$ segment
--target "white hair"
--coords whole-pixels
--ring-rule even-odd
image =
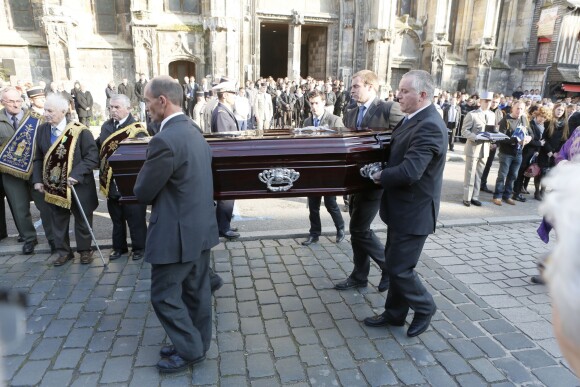
[[[69,103],[61,94],[57,93],[51,93],[46,97],[45,106],[45,110],[48,106],[50,108],[54,108],[66,113],[68,111],[69,107]]]
[[[577,326],[580,319],[580,208],[578,201],[578,192],[580,192],[580,157],[576,157],[573,161],[560,163],[542,182],[553,189],[545,195],[540,210],[554,227],[557,235],[555,246],[547,263],[546,274],[553,301],[559,312],[564,336],[573,342],[576,347],[580,347],[580,331]]]
[[[131,107],[131,102],[128,96],[127,96],[123,94],[115,94],[111,96],[110,101],[121,101],[124,107],[129,108]]]

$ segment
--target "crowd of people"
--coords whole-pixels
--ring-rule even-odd
[[[555,103],[537,98],[538,90],[528,96],[516,91],[511,97],[487,92],[474,96],[437,91],[429,73],[418,69],[403,75],[398,90],[381,99],[377,74],[365,69],[352,76],[349,92],[341,80],[299,80],[261,78],[241,86],[226,77],[212,84],[205,78],[199,85],[191,75],[181,82],[165,75],[148,80],[143,73],[133,86],[125,78],[117,87],[113,81],[106,86],[107,116],[96,139],[86,126],[92,115],[92,96],[78,81],[69,94],[58,83],[27,88],[8,86],[1,89],[0,134],[1,209],[0,239],[7,238],[3,196],[7,197],[23,246],[23,254],[32,254],[38,241],[30,212],[31,198],[39,210],[56,267],[74,259],[68,232],[71,214],[75,219],[75,236],[81,264],[90,264],[93,259],[91,233],[92,215],[98,204],[93,170],[99,169],[99,189],[107,199],[107,207],[113,224],[111,261],[128,254],[133,260],[144,259],[152,265],[151,303],[172,344],[160,350],[159,372],[175,372],[204,360],[211,341],[211,294],[224,283],[210,268],[208,251],[218,243],[218,236],[233,239],[241,236],[231,224],[234,201],[213,200],[210,147],[201,134],[252,129],[259,131],[284,127],[311,127],[393,128],[388,163],[370,177],[381,189],[355,193],[348,198],[349,224],[353,254],[353,272],[334,286],[337,291],[367,286],[371,260],[375,261],[382,273],[378,289],[387,292],[384,313],[364,319],[367,326],[404,325],[410,309],[415,311],[406,335],[413,337],[425,332],[438,306],[415,272],[426,238],[435,231],[440,202],[446,153],[453,150],[458,137],[466,139],[463,205],[481,206],[479,190],[493,193],[493,204],[524,202],[529,181],[534,178],[534,198],[543,200],[542,178],[555,165],[562,152],[576,151],[578,144],[564,145],[579,137],[577,101],[566,100]],[[134,190],[139,203],[122,205],[108,159],[123,139],[152,135],[142,170],[138,175]],[[320,209],[322,197],[308,197],[310,228],[306,246],[317,242],[321,232]],[[337,244],[345,238],[345,225],[334,196],[324,196],[324,202],[335,223]],[[370,226],[378,212],[388,227],[386,246],[381,243]],[[487,188],[487,176],[496,152],[499,156],[499,169],[494,191]],[[486,142],[481,133],[502,133],[505,138]],[[146,220],[146,205],[153,206],[148,227]],[[132,251],[128,249],[127,226],[131,237]]]

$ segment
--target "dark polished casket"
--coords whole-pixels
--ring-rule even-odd
[[[317,195],[343,195],[363,190],[379,188],[369,178],[361,176],[361,168],[374,169],[387,160],[391,131],[369,129],[357,130],[342,128],[330,129],[318,128],[267,130],[263,134],[253,130],[238,132],[208,134],[204,135],[213,152],[212,164],[215,199],[235,199],[289,197]],[[135,201],[133,189],[136,178],[146,158],[146,151],[149,138],[124,140],[109,160],[123,202]]]

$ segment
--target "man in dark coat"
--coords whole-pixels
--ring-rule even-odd
[[[341,118],[327,112],[325,108],[325,93],[315,91],[310,94],[309,100],[312,111],[312,116],[307,118],[303,123],[303,127],[311,127],[309,126],[320,127],[325,126],[329,128],[333,128],[344,127],[343,123]],[[318,242],[321,230],[320,207],[322,196],[309,196],[308,200],[310,227],[308,240],[301,242],[306,246]],[[344,221],[341,212],[336,201],[336,196],[324,196],[324,203],[327,210],[331,216],[337,230],[336,237],[336,243],[341,242],[345,238]]]
[[[102,148],[103,144],[107,145],[119,142],[123,139],[130,137],[140,137],[148,135],[145,131],[141,131],[133,127],[130,133],[123,132],[119,134],[119,131],[128,127],[136,121],[130,112],[131,104],[128,96],[121,94],[111,96],[109,108],[111,119],[105,121],[101,128],[101,132],[97,141],[97,145],[100,151],[101,163],[101,192],[106,193],[108,211],[113,225],[112,234],[113,247],[109,260],[116,260],[128,252],[127,241],[127,226],[128,224],[132,245],[132,260],[140,260],[144,255],[147,228],[146,221],[146,204],[121,204],[119,200],[121,196],[113,179],[107,176],[103,176],[104,173],[108,175],[109,170],[104,168],[106,162],[108,147]]]
[[[141,73],[139,81],[135,85],[135,94],[137,101],[139,105],[139,121],[146,122],[146,107],[144,99],[144,90],[147,83],[147,80],[144,73]]]
[[[136,103],[136,98],[135,91],[133,85],[129,84],[127,78],[123,78],[121,84],[118,85],[118,94],[122,94],[125,95],[129,98],[131,105],[137,104]]]
[[[58,256],[52,265],[59,266],[74,258],[69,239],[69,227],[71,211],[75,219],[75,236],[81,264],[90,264],[93,260],[91,247],[92,239],[90,231],[71,192],[68,201],[64,198],[56,201],[50,201],[52,184],[63,189],[68,185],[74,187],[89,224],[92,224],[93,211],[98,207],[98,201],[93,171],[98,165],[98,150],[92,134],[85,126],[77,123],[67,124],[65,116],[68,111],[68,101],[58,94],[52,94],[47,97],[45,105],[45,113],[46,123],[38,127],[37,142],[37,148],[34,159],[34,168],[32,180],[37,191],[44,192],[51,215],[55,249]],[[66,164],[60,164],[51,168],[47,162],[46,158],[56,153],[63,154],[58,150],[66,150],[66,157],[72,156],[72,164],[68,169]],[[66,148],[64,145],[73,138],[77,138],[74,147]],[[54,148],[56,152],[50,150],[55,142],[61,143],[59,147]],[[44,186],[44,181],[49,181],[51,186]]]
[[[369,190],[350,195],[349,206],[349,211],[351,218],[349,226],[353,251],[353,259],[354,267],[352,272],[346,280],[335,284],[335,289],[340,290],[367,286],[371,258],[376,262],[382,272],[381,278],[378,288],[381,293],[388,289],[389,278],[384,266],[384,247],[370,227],[379,210],[382,190]],[[384,101],[378,98],[378,77],[374,72],[367,70],[362,70],[353,76],[351,88],[353,107],[347,110],[345,116],[346,127],[353,128],[363,127],[388,129],[394,127],[402,117],[398,103]]]
[[[77,114],[81,123],[86,126],[89,126],[89,121],[92,116],[93,98],[90,91],[86,90],[84,84],[80,84],[80,90],[76,94],[76,102]]]
[[[238,124],[233,112],[233,107],[236,96],[236,90],[235,83],[229,81],[225,81],[213,87],[213,91],[217,93],[218,99],[218,104],[212,113],[211,122],[211,133],[224,132],[230,132],[239,130]],[[219,235],[228,239],[234,239],[240,236],[236,229],[231,227],[231,222],[235,201],[233,200],[216,200],[216,214],[219,231]]]
[[[435,231],[441,196],[441,192],[447,147],[447,128],[439,113],[432,104],[434,85],[431,75],[424,70],[413,70],[403,76],[399,85],[399,101],[402,112],[407,113],[407,117],[398,124],[393,131],[389,157],[386,168],[374,174],[373,179],[384,188],[381,204],[380,216],[388,227],[385,251],[385,267],[390,277],[390,286],[385,305],[385,310],[382,314],[364,319],[366,326],[403,325],[410,308],[414,310],[414,317],[407,332],[408,337],[418,336],[427,329],[436,310],[436,306],[432,296],[423,285],[414,270],[417,264],[428,235]]]
[[[134,191],[139,202],[152,205],[145,252],[145,261],[151,264],[151,302],[158,318],[173,344],[162,348],[160,354],[162,358],[157,364],[158,371],[164,373],[176,372],[203,361],[211,343],[212,327],[212,311],[209,273],[210,249],[219,243],[213,200],[213,184],[211,166],[211,149],[201,134],[199,128],[182,112],[183,88],[168,76],[160,76],[152,79],[145,87],[144,98],[153,121],[161,123],[159,131],[149,142],[146,160],[136,180]]]

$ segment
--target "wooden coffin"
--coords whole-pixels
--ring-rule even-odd
[[[259,135],[254,131],[209,134],[204,136],[212,148],[213,156],[212,166],[215,200],[306,196],[313,195],[343,195],[363,190],[379,188],[369,179],[361,176],[360,169],[366,165],[387,160],[390,138],[390,131],[369,130],[361,131],[339,128],[321,132],[298,129],[271,130]],[[135,201],[133,187],[138,173],[145,159],[147,146],[149,139],[129,139],[122,142],[109,160],[114,177],[124,202]]]

